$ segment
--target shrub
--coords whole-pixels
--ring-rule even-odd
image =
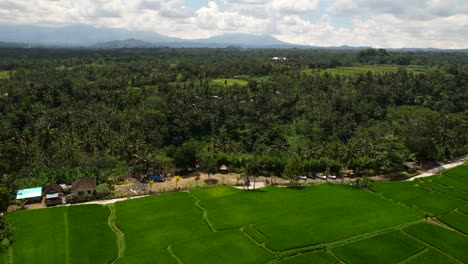
[[[4,187],[0,187],[0,213],[5,212],[6,212],[10,203],[11,197],[11,196],[8,190]]]
[[[369,188],[371,184],[371,180],[367,177],[358,177],[360,178],[356,178],[356,179],[353,183],[353,187],[357,189],[368,188]]]
[[[0,252],[7,249],[9,247],[10,243],[10,239],[13,232],[13,230],[11,226],[8,221],[4,217],[0,215]]]
[[[204,180],[205,184],[210,185],[214,185],[218,184],[218,180],[217,179],[209,178],[211,179],[206,179]]]
[[[111,191],[110,186],[106,183],[102,183],[104,184],[99,184],[96,188],[97,193],[100,195],[105,196],[109,195]]]

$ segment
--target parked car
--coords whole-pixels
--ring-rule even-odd
[[[301,175],[297,177],[302,180],[307,180],[307,176]]]
[[[164,176],[162,175],[152,175],[148,177],[148,180],[152,180],[156,182],[164,182],[165,180]]]
[[[335,180],[337,177],[334,175],[327,175],[327,178]]]
[[[317,173],[316,176],[316,177],[322,179],[326,179],[327,177],[321,173]]]
[[[316,178],[315,174],[311,173],[310,172],[307,176],[307,178],[311,179],[315,179]]]

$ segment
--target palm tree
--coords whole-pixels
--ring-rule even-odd
[[[47,158],[51,157],[50,156],[50,148],[54,141],[55,141],[57,137],[55,131],[55,129],[51,128],[49,124],[48,124],[41,130],[38,136],[39,141],[39,145],[42,151]]]

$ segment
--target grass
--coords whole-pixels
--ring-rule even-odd
[[[433,176],[435,177],[431,177],[432,181],[436,182],[443,185],[447,186],[451,188],[460,190],[466,192],[468,192],[468,179],[459,178],[455,177],[447,176]]]
[[[422,180],[420,185],[423,187],[431,189],[431,190],[457,198],[464,200],[468,200],[468,193],[457,189],[452,188],[448,186],[440,184],[441,183],[433,182],[430,177],[429,179]]]
[[[10,78],[10,71],[0,71],[0,79],[6,79]]]
[[[228,86],[232,86],[236,84],[240,86],[244,86],[248,84],[248,81],[243,79],[233,78],[219,78],[211,80],[211,84],[215,85]]]
[[[243,232],[244,232],[258,243],[262,244],[263,243],[264,243],[269,239],[255,229],[255,227],[251,225],[247,225],[243,227]]]
[[[468,241],[467,237],[460,234],[456,232],[434,225],[426,223],[420,223],[422,224],[413,225],[403,230],[413,236],[429,244],[454,257],[460,261],[464,263],[468,263]]]
[[[183,240],[193,236],[197,236],[212,232],[202,218],[202,211],[195,206],[193,198],[187,193],[181,192],[171,194],[159,195],[122,202],[115,204],[117,217],[116,224],[125,235],[126,246],[124,256],[139,254],[144,254],[151,251],[166,250],[168,246],[177,241]]]
[[[457,184],[465,180],[459,170],[449,176],[437,176],[415,182],[374,183],[371,191],[354,189],[347,186],[334,184],[322,184],[296,189],[270,187],[254,191],[241,190],[226,186],[199,189],[183,192],[157,195],[119,202],[111,206],[85,205],[11,212],[6,215],[15,229],[11,250],[14,263],[112,263],[181,263],[307,263],[333,263],[343,261],[349,263],[452,263],[452,256],[462,262],[468,262],[468,236],[463,234],[468,232],[468,205],[461,199],[456,198],[464,193]],[[459,231],[453,231],[423,222],[424,212],[437,216],[438,220]],[[432,180],[450,178],[450,188]],[[0,254],[0,263],[8,263],[9,257],[5,252]]]
[[[396,72],[401,68],[403,68],[410,72],[418,74],[419,73],[425,73],[433,70],[432,68],[423,66],[413,65],[405,66],[383,65],[360,65],[362,66],[346,67],[340,67],[324,69],[308,69],[304,70],[304,73],[309,74],[319,74],[328,73],[334,75],[348,75],[365,74],[369,72],[373,73]]]
[[[173,250],[176,256],[184,263],[201,263],[208,264],[212,263],[235,264],[240,263],[249,264],[266,263],[273,259],[273,256],[261,248],[255,245],[255,243],[244,235],[241,231],[237,229],[211,233],[204,236],[198,237],[190,240],[178,242],[173,245]]]
[[[126,256],[117,260],[114,264],[152,264],[156,263],[167,264],[177,264],[177,261],[171,256],[167,250],[161,250],[159,251],[153,251],[136,255]]]
[[[376,264],[381,263],[396,263],[409,257],[424,249],[425,248],[424,244],[420,243],[413,239],[406,237],[399,231],[392,232],[338,247],[332,249],[332,252],[339,258],[345,262],[350,264],[357,263],[372,263]]]
[[[439,216],[438,219],[449,226],[460,231],[467,235],[468,235],[468,215],[454,211],[446,215]]]
[[[412,206],[425,213],[434,216],[445,214],[456,208],[464,206],[465,202],[459,199],[437,192],[432,192],[418,187],[416,183],[412,182],[398,182],[384,183],[376,183],[371,187],[373,191],[380,193],[384,196],[395,201],[400,202],[409,206]]]
[[[412,258],[408,259],[408,261],[402,262],[400,263],[409,264],[429,264],[427,263],[434,264],[452,264],[459,263],[455,261],[440,253],[433,249],[428,249],[424,251],[421,253],[423,254],[419,254]]]
[[[302,264],[306,263],[321,264],[330,264],[339,263],[334,257],[329,254],[325,252],[310,252],[312,253],[307,253],[298,255],[290,258],[285,259],[279,262],[279,264]]]
[[[221,188],[215,192],[223,194],[213,199],[212,189],[193,190],[193,194],[200,199],[200,205],[207,210],[210,221],[217,230],[222,230],[242,227],[247,224],[254,224],[257,229],[269,239],[265,245],[274,250],[284,250],[333,241],[405,223],[421,218],[422,214],[379,197],[365,190],[355,190],[345,186],[329,185],[325,184],[305,188],[301,190],[293,190],[286,188],[268,188],[264,191],[248,192],[227,187]]]
[[[461,207],[458,208],[458,212],[459,211],[467,215],[468,215],[468,204],[467,206]]]
[[[15,228],[13,240],[13,258],[15,263],[107,263],[112,261],[116,256],[116,245],[115,234],[112,232],[107,224],[108,209],[102,206],[94,205],[83,205],[39,210],[19,211],[8,214],[7,216]]]
[[[462,165],[451,169],[446,171],[445,173],[448,175],[453,176],[461,177],[466,178],[468,179],[468,163],[466,163]]]

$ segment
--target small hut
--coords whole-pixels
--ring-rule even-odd
[[[53,206],[58,205],[63,203],[62,196],[63,189],[61,185],[57,184],[52,184],[48,186],[43,188],[43,194],[45,197],[45,204],[48,206]]]
[[[222,165],[219,169],[220,173],[223,174],[227,174],[229,171],[227,166],[226,165]]]
[[[77,195],[83,196],[84,195],[96,195],[96,180],[93,178],[88,177],[84,177],[79,179],[72,183],[71,189],[71,193]]]
[[[47,197],[51,195],[58,195],[62,193],[63,191],[63,189],[61,185],[57,184],[50,184],[50,185],[43,188],[43,195],[46,195]]]
[[[38,187],[34,188],[24,189],[18,190],[16,198],[18,200],[26,200],[27,205],[28,204],[39,203],[42,201],[42,189],[41,187]]]

